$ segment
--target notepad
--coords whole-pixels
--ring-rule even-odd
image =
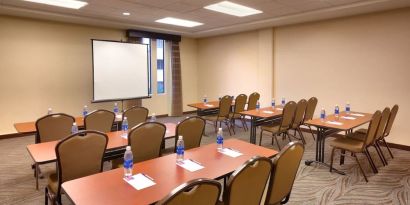
[[[125,132],[121,134],[121,137],[125,139],[128,139],[128,134],[129,133]]]
[[[133,187],[138,190],[139,190],[152,186],[156,184],[153,179],[145,174],[140,173],[135,175],[133,175],[130,180],[125,178],[123,179]]]
[[[202,165],[197,162],[194,161],[190,159],[187,159],[180,162],[177,162],[176,164],[181,167],[191,172],[195,172],[196,171],[205,168]]]
[[[274,108],[278,110],[283,110],[283,108]]]
[[[355,120],[357,118],[353,117],[347,116],[342,116],[343,119],[351,120]]]
[[[263,113],[269,114],[273,114],[275,112],[271,111],[263,111]]]
[[[364,115],[359,113],[351,113],[350,115],[362,117],[366,115]]]
[[[229,156],[235,158],[239,156],[244,155],[242,153],[237,150],[236,150],[229,148],[222,148],[224,149],[217,151],[221,153]]]
[[[213,107],[213,105],[211,104],[205,104],[206,107]]]
[[[343,125],[343,123],[334,121],[326,121],[327,124],[339,125]]]

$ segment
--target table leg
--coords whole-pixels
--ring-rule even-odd
[[[39,188],[39,181],[38,183],[39,179],[39,164],[37,163],[35,163],[35,168],[36,182],[36,190],[40,189]]]
[[[255,144],[256,144],[256,119],[255,117],[251,117],[251,124],[250,139],[250,143]]]

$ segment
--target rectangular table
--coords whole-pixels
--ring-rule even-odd
[[[276,120],[281,117],[282,117],[282,111],[283,107],[281,106],[270,107],[266,107],[258,109],[245,111],[241,112],[240,114],[251,117],[250,143],[256,144],[256,127],[270,122]]]
[[[38,189],[38,183],[39,165],[48,163],[56,161],[55,147],[59,141],[50,141],[52,142],[47,142],[35,144],[31,144],[27,146],[27,149],[34,162],[34,164],[36,171],[36,189]],[[112,132],[106,133],[108,137],[108,141],[107,145],[106,154],[111,151],[118,149],[125,148],[128,144],[128,140],[120,136],[125,132],[121,131]],[[165,134],[164,139],[169,139],[175,137],[176,124],[172,123],[164,123],[167,130]]]
[[[202,103],[204,102],[188,104],[187,106],[192,107],[197,109],[197,115],[200,116],[215,114],[218,112],[219,108],[219,101],[211,101],[206,103]]]
[[[351,132],[355,128],[367,123],[371,121],[373,115],[368,113],[354,112],[347,113],[342,111],[337,118],[334,114],[326,117],[324,121],[319,118],[310,120],[304,123],[317,128],[316,149],[316,155],[315,160],[306,160],[304,164],[309,165],[314,162],[325,166],[330,167],[329,165],[324,162],[325,146],[325,141],[327,137],[335,133],[342,132],[340,131]],[[338,122],[342,123],[341,125],[331,124],[327,123],[330,122]],[[344,116],[357,118],[355,119],[343,119]],[[334,169],[338,174],[345,174],[338,170]],[[361,114],[365,116],[356,116],[353,114]]]
[[[150,187],[138,191],[123,180],[124,172],[122,168],[112,170],[81,178],[66,182],[62,184],[63,190],[71,201],[75,204],[97,204],[101,205],[108,204],[136,205],[143,204],[151,204],[160,200],[168,194],[175,188],[180,185],[191,180],[199,178],[209,178],[214,179],[228,175],[241,165],[252,157],[256,155],[268,157],[274,157],[278,151],[258,146],[235,139],[230,139],[225,141],[224,146],[235,149],[240,151],[243,155],[236,158],[232,158],[218,152],[215,143],[188,150],[185,153],[185,159],[192,159],[201,163],[204,168],[194,172],[190,172],[176,165],[176,155],[172,154],[158,158],[134,164],[133,170],[133,174],[142,173],[147,175],[153,178],[156,184]]]

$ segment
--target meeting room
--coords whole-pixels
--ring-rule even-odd
[[[405,118],[410,115],[410,0],[102,0],[0,0],[0,106],[3,110],[0,119],[0,205],[149,205],[274,205],[279,204],[302,205],[344,204],[405,205],[410,203],[410,129]]]

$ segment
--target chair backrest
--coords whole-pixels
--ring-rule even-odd
[[[145,122],[131,129],[128,135],[128,143],[131,147],[133,154],[133,159],[134,163],[156,158],[160,156],[161,147],[164,137],[166,130],[166,126],[161,123],[155,122]]]
[[[283,109],[282,119],[280,127],[282,129],[286,129],[291,127],[295,113],[297,105],[296,104],[294,101],[288,101],[290,102],[286,103]]]
[[[85,116],[84,121],[85,129],[88,130],[94,130],[106,133],[110,132],[115,119],[115,115],[113,112],[106,110],[97,110],[92,112]]]
[[[374,141],[381,139],[382,139],[384,132],[385,129],[390,115],[390,108],[386,107],[382,112],[381,117],[378,128],[377,129],[374,139]]]
[[[385,130],[383,135],[384,137],[389,135],[394,121],[396,117],[399,107],[397,104],[393,106],[391,110],[387,125],[386,126]]]
[[[106,134],[96,131],[81,131],[68,137],[61,141],[57,144],[55,150],[57,158],[58,168],[58,190],[60,191],[61,184],[67,181],[90,175],[98,173],[102,171],[103,165],[103,158],[107,144],[108,138]]]
[[[279,154],[274,157],[273,162],[273,166],[270,179],[269,186],[266,199],[264,204],[279,204],[284,199],[289,197],[295,180],[296,176],[304,151],[304,145],[300,142],[290,142]]]
[[[368,130],[366,134],[366,136],[364,140],[363,149],[369,145],[373,142],[376,135],[377,130],[380,123],[381,117],[381,112],[378,110],[373,114],[372,119],[369,124]]]
[[[241,94],[237,96],[235,100],[234,113],[239,113],[245,110],[246,100],[247,102],[247,96],[245,94]]]
[[[217,202],[222,188],[220,183],[216,180],[206,179],[201,178],[199,179],[195,179],[181,185],[176,188],[167,196],[156,204],[159,205],[194,205],[192,204],[199,205],[215,205]]]
[[[250,93],[248,103],[247,110],[252,110],[256,109],[256,105],[258,100],[259,100],[260,96],[260,94],[256,92],[255,92],[251,94]]]
[[[246,162],[240,167],[236,169],[229,179],[226,188],[224,192],[224,204],[228,205],[245,204],[260,204],[262,197],[272,169],[272,163],[270,159],[263,157],[256,156]]]
[[[219,103],[219,111],[218,116],[221,117],[228,117],[229,114],[231,110],[232,102],[232,97],[227,95],[223,97],[222,97]]]
[[[296,128],[300,126],[302,123],[304,119],[305,112],[307,107],[307,101],[305,99],[301,99],[297,104],[295,113],[293,121],[292,128]]]
[[[303,122],[308,121],[306,120],[311,120],[313,118],[318,101],[319,100],[315,97],[311,97],[308,101]]]
[[[71,128],[73,124],[75,121],[74,117],[71,116],[63,113],[55,113],[57,114],[53,114],[47,115],[37,120],[35,124],[36,126],[37,133],[35,142],[38,143],[58,140],[62,139],[66,137],[71,134]]]
[[[143,107],[135,106],[124,111],[122,118],[127,117],[128,124],[129,128],[132,128],[141,123],[146,122],[147,117],[149,112],[147,108]]]
[[[185,149],[186,150],[200,146],[201,141],[204,131],[206,122],[205,121],[205,120],[200,117],[196,116],[192,117],[190,117],[185,119],[178,124],[176,128],[176,135],[174,136],[183,136]],[[175,137],[175,148],[178,139],[179,138]]]

